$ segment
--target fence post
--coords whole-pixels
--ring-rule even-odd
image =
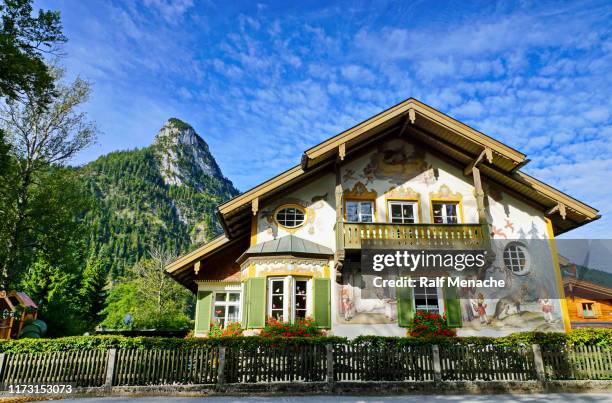
[[[533,344],[532,347],[534,358],[534,362],[536,373],[537,379],[540,381],[545,381],[546,375],[545,376],[545,371],[543,359],[540,346],[537,344]]]
[[[225,374],[226,352],[226,347],[224,346],[219,346],[219,362],[217,378],[217,383],[220,384],[224,384],[225,382]]]
[[[108,350],[107,355],[107,368],[104,386],[108,388],[112,387],[115,369],[116,357],[117,353],[117,349],[113,348]]]
[[[440,353],[438,345],[433,345],[432,348],[433,367],[434,375],[434,381],[442,381],[441,366]]]
[[[326,346],[326,350],[327,370],[326,379],[329,387],[332,388],[335,380],[334,371],[334,355],[333,344],[329,343],[324,346]]]

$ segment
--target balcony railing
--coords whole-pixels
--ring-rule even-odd
[[[367,240],[367,247],[372,248],[379,246],[392,246],[398,248],[414,249],[419,248],[446,249],[477,249],[488,250],[490,246],[490,236],[487,224],[405,224],[383,223],[356,223],[336,222],[337,248],[342,255],[344,250],[361,249],[363,243]]]

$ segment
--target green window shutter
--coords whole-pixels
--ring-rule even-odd
[[[330,298],[331,294],[331,283],[329,279],[325,278],[313,278],[313,296],[314,306],[313,313],[314,319],[318,327],[327,328],[331,328],[331,302]]]
[[[447,322],[448,326],[456,328],[462,327],[461,302],[458,296],[457,287],[445,287],[444,291],[445,301],[445,306]]]
[[[208,333],[210,328],[213,297],[213,291],[198,291],[197,296],[196,310],[195,319],[195,333],[198,334],[204,333]]]
[[[247,319],[247,328],[260,328],[264,327],[265,323],[266,299],[266,279],[262,277],[248,279],[248,297],[249,299],[247,303],[248,308]]]
[[[398,322],[399,327],[408,327],[412,324],[412,320],[414,316],[414,311],[412,289],[411,287],[400,287],[396,288],[397,298]]]
[[[241,324],[243,328],[246,328],[248,323],[248,318],[249,296],[249,289],[250,281],[247,279],[243,284],[243,291],[241,303],[241,314],[242,312],[241,319]]]

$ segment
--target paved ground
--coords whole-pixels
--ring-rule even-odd
[[[70,399],[61,400],[62,403],[67,403],[71,402],[78,403],[96,402],[121,403],[192,403],[204,401],[218,403],[250,402],[259,403],[279,403],[283,402],[314,403],[332,402],[337,403],[351,402],[360,403],[389,403],[393,402],[416,403],[445,403],[468,402],[478,403],[485,402],[505,403],[512,402],[543,403],[570,402],[574,403],[585,402],[589,403],[612,402],[612,395],[600,393],[588,393],[586,394],[542,394],[520,395],[461,395],[447,396],[425,395],[390,396],[379,397],[373,396],[288,396],[266,397],[209,397],[205,398],[175,397],[152,397],[130,398],[118,397],[96,398]]]

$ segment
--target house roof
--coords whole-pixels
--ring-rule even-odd
[[[478,166],[483,175],[536,204],[539,208],[546,211],[560,204],[566,206],[567,216],[564,220],[553,218],[553,226],[557,235],[599,218],[598,210],[520,171],[529,161],[524,154],[450,117],[415,99],[410,98],[331,138],[305,151],[301,163],[220,205],[218,211],[226,233],[230,237],[239,236],[249,232],[250,205],[255,201],[270,198],[296,184],[308,179],[335,162],[341,145],[347,155],[357,151],[384,134],[399,133],[429,146],[433,149],[450,157],[461,165],[466,166],[476,159],[486,147],[492,151],[492,162],[484,161]]]
[[[304,256],[308,255],[313,256],[330,256],[334,254],[331,249],[317,243],[292,235],[288,235],[268,241],[262,242],[251,246],[237,261],[240,263],[250,256],[279,255]]]
[[[591,283],[593,282],[575,278],[567,277],[563,279],[563,283],[566,290],[570,290],[570,294],[580,297],[602,299],[612,299],[612,288],[606,286],[606,285]]]
[[[542,211],[550,211],[560,204],[565,207],[566,217],[562,219],[558,213],[550,216],[555,234],[560,234],[600,218],[596,209],[520,171],[529,161],[524,154],[462,123],[413,98],[410,98],[310,148],[303,153],[301,163],[220,205],[217,210],[225,234],[169,265],[167,270],[170,274],[205,257],[233,240],[249,236],[252,217],[252,207],[289,190],[331,168],[338,158],[339,152],[349,156],[358,152],[382,136],[394,134],[409,138],[447,156],[461,166],[467,166],[486,150],[490,150],[491,161],[483,160],[479,166],[482,176],[498,184],[533,204]]]

